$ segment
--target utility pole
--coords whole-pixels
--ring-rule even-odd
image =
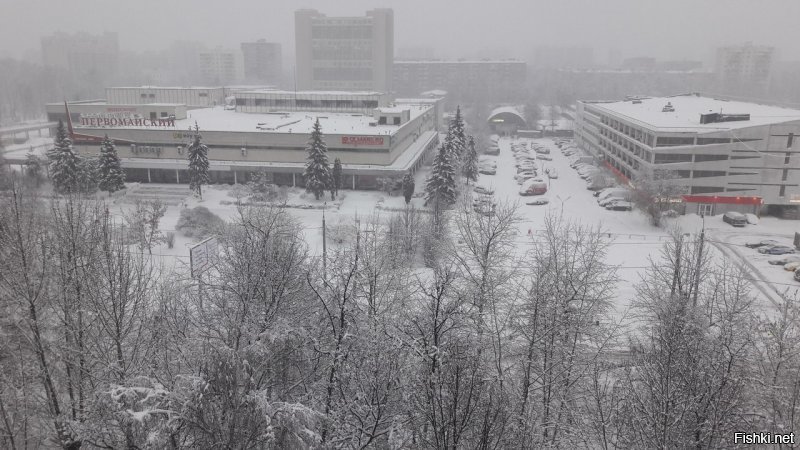
[[[325,210],[327,202],[324,202],[322,220],[323,247],[323,278],[327,280],[327,260],[326,239],[326,231]]]

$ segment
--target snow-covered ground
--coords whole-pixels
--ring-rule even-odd
[[[618,267],[619,282],[615,306],[619,315],[623,314],[635,296],[634,287],[652,259],[658,259],[660,250],[668,237],[667,231],[650,225],[647,217],[639,211],[610,211],[600,207],[586,185],[551,139],[516,139],[529,146],[532,140],[549,147],[552,161],[537,161],[540,176],[547,167],[557,170],[558,178],[550,180],[547,205],[531,206],[524,204],[533,197],[522,197],[518,195],[519,186],[514,179],[516,168],[509,137],[499,140],[499,156],[482,157],[497,160],[497,175],[480,175],[478,184],[494,188],[497,201],[517,202],[522,219],[517,240],[522,253],[543,229],[546,213],[559,214],[588,226],[598,227],[609,236],[608,262]],[[767,261],[775,257],[760,254],[755,250],[744,247],[744,243],[765,238],[770,238],[791,244],[798,222],[764,217],[758,225],[749,225],[745,228],[734,228],[722,222],[721,216],[705,217],[705,227],[711,254],[716,258],[729,258],[745,265],[751,271],[754,291],[766,306],[777,301],[776,291],[800,287],[782,267],[769,265]],[[295,188],[288,191],[289,212],[301,222],[311,255],[320,257],[322,250],[322,218],[324,205],[328,230],[340,223],[350,223],[355,218],[376,214],[385,216],[404,207],[404,198],[400,195],[391,196],[379,191],[342,191],[343,198],[331,203],[329,197],[318,201],[301,189]],[[162,221],[162,232],[174,231],[182,208],[202,205],[227,221],[236,215],[235,192],[242,187],[220,186],[206,186],[202,200],[189,196],[168,206],[166,215]],[[163,245],[153,250],[154,254],[163,259],[164,265],[186,269],[189,262],[189,247],[195,242],[176,233],[174,249]],[[697,215],[686,215],[672,221],[686,232],[700,232],[703,222]],[[129,199],[118,199],[111,210],[119,217],[131,204]],[[416,174],[416,192],[423,191],[428,170]],[[176,185],[141,185],[150,188],[176,189]],[[423,198],[413,198],[412,203],[422,208]],[[136,192],[136,184],[129,186],[129,192]]]

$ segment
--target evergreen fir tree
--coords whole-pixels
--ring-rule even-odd
[[[95,193],[98,188],[100,173],[98,158],[92,157],[79,157],[78,162],[78,169],[77,186],[79,191],[83,193]]]
[[[318,201],[325,191],[331,184],[331,172],[328,163],[327,152],[327,148],[322,138],[321,127],[318,118],[313,127],[307,150],[308,154],[306,167],[303,175],[305,182],[307,192],[313,193]]]
[[[462,166],[462,175],[466,178],[467,182],[471,181],[476,182],[478,178],[478,155],[475,146],[474,138],[470,135],[468,139],[467,149],[464,155]]]
[[[190,189],[198,194],[202,200],[202,185],[208,184],[209,180],[208,169],[209,169],[208,154],[209,149],[206,145],[202,143],[202,138],[199,132],[199,127],[196,122],[195,127],[195,133],[193,139],[193,143],[189,146],[187,150],[189,162],[189,167]]]
[[[42,177],[42,165],[40,159],[36,155],[31,152],[26,154],[25,169],[25,174],[34,181],[38,188],[40,181]]]
[[[104,191],[111,193],[124,189],[125,174],[121,167],[120,161],[115,147],[113,143],[106,134],[100,148],[99,165],[99,188]]]
[[[342,167],[340,159],[337,157],[334,161],[332,172],[332,188],[331,192],[333,201],[335,195],[338,195],[338,191],[341,187],[342,177]]]
[[[464,122],[460,110],[460,106],[457,107],[456,115],[452,122],[448,133],[452,135],[450,139],[453,153],[455,154],[458,161],[462,159],[467,148],[467,139]]]
[[[407,172],[404,176],[402,183],[403,193],[406,204],[409,204],[414,193],[415,187],[415,182],[413,176],[411,172]]]
[[[80,161],[78,156],[73,150],[71,140],[65,128],[62,120],[59,120],[54,145],[54,147],[48,151],[47,155],[49,159],[49,170],[55,191],[58,193],[65,193],[73,191],[78,188],[78,179],[80,168]]]
[[[446,205],[452,205],[456,199],[456,173],[450,153],[444,143],[439,149],[433,163],[433,170],[426,182],[426,203],[433,201],[436,202],[442,202]]]

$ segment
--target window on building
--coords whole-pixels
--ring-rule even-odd
[[[208,94],[206,93],[199,93],[199,95],[198,93],[199,97],[208,97]]]
[[[654,163],[657,164],[669,163],[686,162],[692,162],[692,154],[668,153],[661,153],[659,154],[655,154]]]
[[[786,185],[781,185],[780,188],[779,193],[779,197],[785,197]]]
[[[675,146],[694,145],[694,137],[669,137],[659,136],[656,141],[656,146],[658,147]]]
[[[789,133],[787,140],[787,148],[791,148],[793,145],[794,133]]]
[[[782,174],[782,181],[786,181],[788,177],[788,169],[783,169]]]
[[[255,101],[255,106],[264,107],[267,105],[267,100],[264,98],[256,98]]]
[[[703,203],[699,203],[701,204],[698,204],[697,214],[702,216],[709,215],[713,215],[713,204]]]
[[[694,160],[695,162],[716,161],[727,160],[729,155],[719,154],[696,154]]]
[[[691,186],[691,194],[701,194],[714,193],[723,192],[724,188],[720,187],[706,186]]]
[[[732,139],[728,138],[699,138],[698,136],[696,145],[702,145],[721,144],[730,143]]]
[[[693,178],[713,177],[720,176],[725,176],[727,172],[723,171],[698,170],[694,170],[696,171],[693,171]]]
[[[236,101],[236,105],[239,106],[245,106],[246,104],[246,99],[244,98],[238,98],[237,96]]]
[[[790,158],[791,154],[787,152],[785,155],[784,164],[789,164],[790,162]]]
[[[395,125],[399,125],[401,121],[401,118],[399,117],[394,117],[393,120],[393,124]]]

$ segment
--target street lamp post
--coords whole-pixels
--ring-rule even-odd
[[[565,198],[562,199],[561,196],[557,195],[556,198],[560,201],[561,205],[561,216],[563,216],[563,211],[564,203],[571,199],[571,196],[569,196]]]

